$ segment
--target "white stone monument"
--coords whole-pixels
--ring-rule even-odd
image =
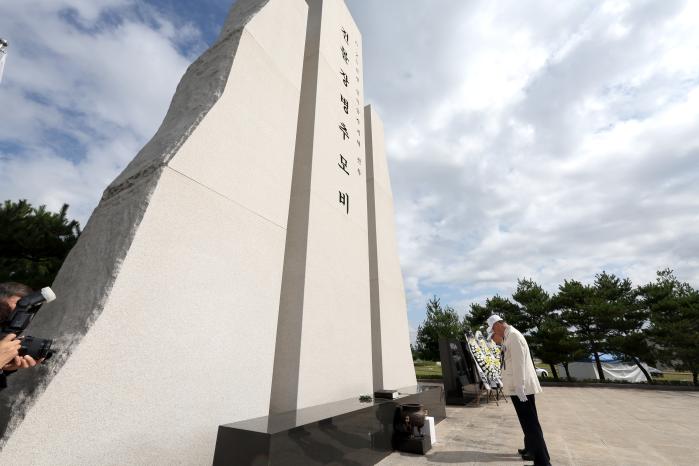
[[[384,142],[384,131],[383,124],[378,114],[368,105],[365,110],[367,173],[369,244],[372,322],[373,374],[374,390],[396,389],[417,384],[410,348],[406,299],[396,241],[394,218],[394,206]]]
[[[309,0],[309,16],[291,206],[292,217],[289,224],[281,308],[278,328],[271,412],[283,412],[372,392],[372,355],[366,182],[360,33],[342,0]]]
[[[416,384],[409,348],[405,299],[395,243],[392,203],[380,123],[375,113],[363,108],[361,35],[342,0],[237,0],[216,43],[185,72],[160,130],[106,191],[53,285],[59,299],[43,308],[29,329],[31,335],[56,338],[57,353],[49,362],[11,376],[0,411],[1,464],[83,465],[110,464],[211,464],[218,425],[370,394],[374,388],[395,388]]]
[[[31,334],[51,336],[64,332],[54,345],[65,350],[50,363],[59,370],[22,420],[12,418],[12,431],[0,454],[1,465],[206,464],[211,462],[218,424],[268,414],[271,385],[304,50],[307,6],[304,0],[238,0],[217,42],[186,71],[160,130],[107,190],[53,286],[60,299],[44,308],[29,329]],[[20,381],[12,380],[3,395],[9,397]],[[11,409],[23,409],[21,397]],[[40,447],[27,448],[41,438]]]

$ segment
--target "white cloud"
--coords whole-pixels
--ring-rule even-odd
[[[178,45],[180,40],[197,41],[196,31],[191,24],[176,24],[146,6],[130,0],[66,0],[47,2],[31,0],[4,4],[0,24],[0,31],[10,44],[5,78],[0,90],[0,105],[4,121],[0,128],[0,182],[3,199],[28,198],[33,204],[45,204],[56,210],[64,201],[71,205],[70,215],[75,216],[84,224],[104,189],[155,131],[163,117],[178,81],[192,59],[180,53]]]
[[[437,289],[445,302],[462,306],[497,293],[510,295],[518,277],[531,277],[553,292],[565,277],[589,280],[602,269],[628,276],[638,284],[651,280],[658,269],[672,266],[681,278],[699,286],[699,212],[696,208],[699,182],[699,136],[697,132],[699,80],[699,6],[685,1],[652,2],[456,1],[429,2],[388,0],[378,4],[347,0],[364,34],[366,93],[381,111],[385,123],[404,276],[413,296],[430,296]],[[410,300],[412,325],[420,324],[423,303]]]
[[[656,269],[673,266],[680,277],[699,286],[699,214],[696,208],[699,180],[699,28],[699,3],[675,0],[623,2],[498,1],[346,0],[363,32],[365,82],[368,96],[384,119],[396,207],[400,251],[413,330],[422,321],[425,300],[435,293],[462,312],[469,302],[511,293],[518,277],[532,277],[551,291],[565,278],[589,279],[603,269],[631,277],[637,284],[652,279]],[[25,198],[54,207],[69,201],[72,214],[85,221],[106,186],[154,132],[161,121],[180,76],[193,57],[181,51],[202,49],[198,28],[181,19],[168,17],[135,0],[27,0],[3,5],[0,33],[11,42],[5,78],[0,88],[0,183],[3,199]]]

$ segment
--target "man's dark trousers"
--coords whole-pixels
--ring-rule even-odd
[[[514,406],[521,426],[524,433],[525,448],[528,454],[534,457],[534,464],[537,466],[546,466],[550,465],[550,457],[545,442],[542,429],[539,422],[536,408],[534,395],[527,395],[527,401],[522,403],[516,395],[511,397]]]

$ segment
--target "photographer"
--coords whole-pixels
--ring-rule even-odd
[[[0,365],[5,366],[14,361],[18,356],[18,352],[20,348],[20,344],[21,340],[17,339],[15,334],[9,334],[0,340]]]
[[[18,301],[25,296],[26,296],[34,291],[29,286],[15,282],[5,282],[0,284],[0,323],[4,322],[8,319],[15,308]]]
[[[29,355],[19,357],[18,352],[22,341],[13,334],[7,334],[0,341],[0,390],[6,387],[6,376],[17,370],[32,367],[42,360],[37,361]],[[17,282],[8,282],[4,283],[0,283],[0,323],[5,322],[10,316],[14,310],[19,300],[33,291],[30,287]]]

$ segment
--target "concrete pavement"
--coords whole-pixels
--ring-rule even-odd
[[[627,389],[556,387],[544,387],[544,393],[537,395],[537,408],[553,465],[599,466],[616,465],[699,465],[699,392],[680,392]],[[522,434],[512,405],[501,400],[498,407],[492,400],[488,405],[483,400],[480,407],[447,407],[448,418],[437,426],[437,443],[425,457],[395,452],[380,463],[381,466],[433,464],[507,466],[525,464],[515,452],[523,446]]]

